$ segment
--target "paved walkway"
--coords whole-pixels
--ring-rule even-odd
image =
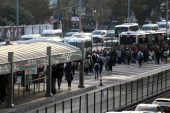
[[[134,64],[126,65],[123,64],[114,66],[113,68],[113,72],[108,73],[107,71],[104,71],[102,75],[103,75],[102,79],[105,87],[106,86],[116,84],[121,84],[119,83],[129,81],[131,80],[142,77],[146,75],[149,73],[157,72],[157,70],[170,68],[170,64],[166,64],[162,63],[159,65],[153,63],[149,64],[145,64],[141,67],[138,66],[138,64]],[[55,96],[65,95],[67,92],[67,94],[72,93],[71,97],[72,96],[74,96],[73,94],[74,92],[83,93],[100,88],[99,86],[98,88],[100,81],[100,79],[94,79],[94,74],[89,74],[84,76],[85,81],[84,82],[85,88],[82,89],[78,88],[79,82],[79,75],[77,71],[72,82],[72,86],[71,90],[68,90],[67,82],[66,81],[63,76],[63,81],[61,85],[61,90],[57,90],[57,92]],[[18,107],[25,105],[25,106],[30,103],[34,103],[35,102],[44,100],[50,97],[45,97],[45,92],[43,91],[38,93],[33,95],[33,94],[27,96],[19,97],[13,101],[15,101],[15,110]],[[4,113],[7,111],[12,110],[9,108],[5,108],[5,105],[0,105],[0,113]],[[62,96],[64,97],[59,99],[63,99],[69,96]],[[41,85],[43,85],[42,83]],[[85,89],[87,90],[84,90]]]

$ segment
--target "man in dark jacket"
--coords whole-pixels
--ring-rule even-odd
[[[71,62],[69,62],[68,64],[67,62],[65,69],[65,73],[66,79],[68,83],[68,90],[72,89],[71,88],[71,83],[73,79],[73,75],[71,69]]]
[[[157,47],[155,51],[156,63],[159,64],[160,64],[160,60],[161,54],[159,48]]]
[[[6,93],[6,86],[7,80],[5,75],[0,75],[0,103],[4,104]]]

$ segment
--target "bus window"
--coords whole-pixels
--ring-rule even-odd
[[[136,31],[140,28],[137,26],[130,26],[129,29],[131,31]]]
[[[119,25],[115,26],[115,36],[118,37],[120,33],[121,34],[123,32],[131,31],[135,31],[139,30],[139,25],[136,23],[126,23]]]
[[[123,32],[124,32],[128,31],[128,27],[117,27],[115,30],[115,36],[118,37],[118,35],[122,33]]]

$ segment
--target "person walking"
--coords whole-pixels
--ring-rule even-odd
[[[65,73],[66,79],[68,83],[68,90],[71,90],[71,83],[73,79],[73,75],[71,69],[71,62],[69,62],[68,64],[67,62],[65,69]]]
[[[140,50],[139,49],[137,56],[139,67],[143,66],[142,65],[143,57],[143,52]]]
[[[58,83],[58,88],[60,91],[61,82],[62,84],[62,79],[64,72],[64,64],[59,64],[57,69],[58,71],[57,81]]]
[[[0,78],[0,104],[4,104],[6,95],[6,84],[7,82],[6,75],[1,75]],[[9,76],[9,75],[8,74],[8,76]]]
[[[164,62],[167,63],[167,59],[169,55],[169,51],[166,47],[163,52]]]
[[[160,64],[160,60],[161,54],[158,46],[155,51],[155,56],[157,65],[158,64]]]
[[[56,93],[56,81],[58,74],[57,65],[53,65],[52,68],[52,83],[51,84],[52,88],[52,92],[51,90],[52,94],[54,94]]]
[[[116,52],[117,52],[117,56],[118,64],[121,64],[122,60],[121,61],[122,52],[120,48],[118,48]]]
[[[112,56],[110,56],[108,61],[108,65],[109,73],[111,71],[112,73],[112,68],[114,61]]]
[[[131,58],[132,54],[130,48],[127,48],[126,51],[127,63],[129,65],[131,61]]]
[[[110,56],[107,54],[105,58],[105,71],[106,69],[109,73],[109,65],[108,67]]]
[[[96,63],[94,65],[95,77],[95,79],[98,79],[99,72],[100,68],[100,66],[97,60]]]
[[[85,75],[87,75],[89,70],[89,68],[90,60],[87,56],[84,61],[84,69]]]
[[[100,55],[99,59],[98,63],[99,61],[99,66],[100,66],[99,70],[100,76],[101,78],[101,74],[103,70],[104,61],[104,57],[101,55]]]
[[[72,74],[75,75],[76,66],[75,62],[72,62],[71,65]]]

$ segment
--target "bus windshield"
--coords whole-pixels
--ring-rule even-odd
[[[166,24],[159,24],[159,28],[166,28]],[[167,28],[170,28],[168,26],[167,24]]]
[[[122,33],[123,32],[124,32],[128,31],[128,27],[117,27],[115,30],[115,34],[118,38],[118,35]]]
[[[139,25],[136,23],[126,23],[119,25],[115,26],[115,36],[118,37],[120,33],[121,34],[123,32],[131,31],[135,31],[139,30]]]

